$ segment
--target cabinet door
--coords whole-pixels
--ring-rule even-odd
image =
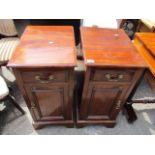
[[[36,121],[61,120],[70,119],[72,118],[71,107],[70,103],[68,101],[68,85],[62,84],[54,85],[36,84],[27,84],[25,87],[26,91],[30,101],[31,105],[30,107],[33,118]]]
[[[114,85],[106,84],[102,85],[90,84],[87,92],[86,97],[80,108],[80,115],[82,119],[87,119],[94,120],[99,119],[97,120],[111,119],[115,119],[118,113],[119,112],[123,102],[123,98],[127,90],[128,85]]]

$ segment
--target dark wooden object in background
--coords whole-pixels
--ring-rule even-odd
[[[139,22],[137,29],[137,32],[154,32],[155,34],[155,22],[151,20],[145,19],[140,19]],[[151,74],[149,70],[148,70],[145,75],[145,78],[146,80],[149,84],[153,92],[154,91],[155,93],[155,77]]]
[[[155,92],[155,78],[149,70],[148,69],[144,77],[145,79],[148,83],[151,88],[152,91]]]
[[[140,32],[142,33],[137,33],[135,36],[134,43],[138,50],[146,61],[148,63],[149,69],[146,73],[145,76],[145,78],[148,82],[150,86],[153,91],[155,90],[155,33]]]
[[[153,33],[149,32],[151,33],[142,32],[144,33],[140,32],[142,33],[136,33],[134,40],[134,45],[138,51],[142,56],[147,63],[148,64],[148,68],[151,72],[154,77],[155,75],[155,33]]]
[[[20,35],[25,28],[25,26],[29,25],[33,25],[48,26],[73,26],[74,28],[74,34],[76,43],[78,46],[80,39],[80,34],[79,30],[80,24],[81,23],[80,19],[14,19],[17,29],[19,29],[19,31]]]
[[[78,107],[77,127],[81,127],[87,124],[103,124],[109,127],[113,127],[116,123],[116,117],[136,85],[143,73],[146,66],[145,62],[140,55],[136,50],[128,37],[123,30],[119,29],[90,28],[82,27],[81,30],[82,46],[84,57],[84,61],[86,66],[84,87],[83,90],[82,103]]]
[[[13,68],[17,81],[31,114],[34,121],[34,128],[38,128],[44,125],[52,124],[56,124],[65,125],[69,127],[74,127],[73,116],[73,95],[74,79],[73,74],[74,66],[76,66],[76,57],[74,37],[74,32],[72,27],[68,26],[28,26],[22,36],[21,41],[8,64],[8,66]]]
[[[136,33],[133,43],[137,50],[144,59],[146,61],[147,65],[147,69],[145,75],[146,80],[147,80],[150,85],[152,89],[154,89],[153,87],[155,72],[155,52],[154,54],[155,46],[155,41],[154,43],[155,37],[155,33],[148,33],[145,32],[141,33]],[[128,100],[128,104],[126,104],[127,113],[128,121],[131,123],[133,123],[137,118],[136,114],[132,106],[132,104],[137,103],[145,103],[143,104],[151,103],[155,103],[155,99],[146,99],[142,100],[140,99],[132,100],[133,94],[134,96],[135,91],[129,96]],[[150,83],[151,82],[153,83]],[[136,88],[135,89],[136,91]]]

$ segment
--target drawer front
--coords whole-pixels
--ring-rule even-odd
[[[112,82],[131,82],[135,74],[135,70],[125,69],[96,69],[92,70],[91,80],[93,81],[97,81]]]
[[[22,78],[24,83],[45,83],[60,82],[66,82],[68,81],[68,77],[69,71],[65,70],[67,71],[62,70],[64,71],[22,71],[21,74]]]

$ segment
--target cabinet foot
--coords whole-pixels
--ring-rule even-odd
[[[36,123],[32,123],[33,127],[35,130],[43,128],[43,125]]]
[[[90,125],[97,124],[95,125],[99,124],[97,125],[102,125],[108,128],[112,128],[115,127],[116,123],[115,121],[108,123],[110,122],[106,123],[108,122],[93,122],[95,121],[91,122],[92,121],[88,122],[86,121],[84,122],[80,122],[76,124],[76,128],[82,128],[86,126],[86,125]]]
[[[104,125],[108,128],[114,128],[116,124],[117,123],[112,123],[108,124],[105,125],[104,123]]]
[[[66,124],[66,127],[69,128],[73,128],[74,126],[74,124]]]
[[[76,124],[76,128],[82,128],[86,125],[84,124],[78,124],[80,123]]]
[[[126,103],[124,107],[124,112],[127,119],[129,123],[132,123],[137,120],[137,116],[132,106],[132,104],[127,103],[129,104]]]

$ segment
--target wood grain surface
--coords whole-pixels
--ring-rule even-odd
[[[25,30],[21,38],[19,46],[16,49],[11,59],[8,64],[8,66],[15,67],[59,67],[76,66],[76,54],[74,38],[74,32],[72,27],[70,26],[28,26]]]
[[[88,66],[104,66],[133,67],[146,67],[147,65],[146,63],[141,56],[137,51],[131,41],[126,34],[122,29],[97,28],[93,27],[92,28],[88,27],[87,27],[81,27],[81,34],[83,49],[85,64]]]

